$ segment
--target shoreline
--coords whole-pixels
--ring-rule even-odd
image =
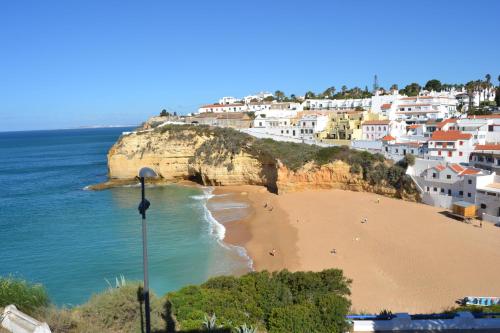
[[[454,301],[465,296],[500,296],[500,287],[494,278],[500,275],[500,266],[492,263],[500,263],[500,245],[498,228],[485,223],[482,228],[453,220],[440,213],[443,209],[386,197],[371,193],[336,190],[312,190],[277,195],[269,193],[264,187],[246,185],[238,186],[214,187],[215,196],[209,200],[246,202],[251,208],[248,214],[239,220],[224,224],[227,230],[224,242],[244,247],[254,262],[254,270],[264,270],[317,271],[329,268],[338,268],[343,270],[345,276],[353,280],[351,287],[352,312],[367,312],[377,313],[385,309],[395,312],[421,313],[440,312],[456,305]],[[270,256],[272,249],[276,249],[276,255]],[[366,217],[369,222],[360,223]],[[218,212],[213,212],[215,219]]]

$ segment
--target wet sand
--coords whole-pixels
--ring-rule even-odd
[[[488,223],[483,223],[483,228],[463,223],[440,214],[443,209],[383,197],[375,194],[335,190],[319,190],[275,195],[258,186],[217,187],[213,194],[221,195],[210,200],[245,202],[250,205],[240,219],[224,224],[227,228],[225,242],[245,247],[253,261],[254,270],[320,270],[328,268],[341,268],[346,276],[352,279],[352,310],[374,312],[386,309],[396,312],[409,312],[416,313],[440,311],[454,305],[454,301],[467,295],[484,296],[500,296],[500,229]],[[360,223],[366,217],[368,223]],[[275,256],[269,255],[274,248]],[[335,248],[336,254],[330,253]]]

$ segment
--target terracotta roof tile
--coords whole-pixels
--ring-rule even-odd
[[[468,168],[464,170],[461,174],[462,175],[470,175],[479,173],[480,171],[476,169],[474,169]]]
[[[451,169],[457,173],[460,173],[466,169],[464,168],[458,164],[454,163],[453,164],[449,164],[450,169]]]
[[[385,141],[393,141],[397,139],[395,138],[394,137],[390,135],[387,135],[383,137],[382,140]]]
[[[453,130],[447,131],[443,131],[439,130],[432,133],[431,141],[448,141],[465,140],[469,140],[472,136],[473,135],[467,133],[463,133],[460,131]]]
[[[492,150],[500,150],[500,144],[485,144],[483,145],[476,145],[475,150],[475,151]]]
[[[393,104],[387,103],[381,105],[381,109],[387,109],[391,108],[391,105]]]

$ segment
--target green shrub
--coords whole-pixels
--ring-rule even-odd
[[[19,310],[28,314],[33,314],[38,308],[49,306],[49,297],[44,287],[39,284],[32,284],[22,280],[11,277],[0,277],[0,307],[4,307],[13,303]]]
[[[119,288],[109,289],[101,293],[95,295],[86,303],[75,309],[82,321],[92,323],[93,331],[108,332],[139,332],[141,323],[141,309],[138,297],[140,285],[137,283],[131,283]],[[164,311],[161,300],[157,298],[154,294],[150,293],[151,313],[151,323],[153,328],[157,329],[164,328],[165,324],[162,315]]]
[[[251,325],[260,330],[264,329],[270,332],[333,332],[348,328],[345,319],[350,303],[346,296],[350,294],[349,287],[350,281],[345,278],[340,270],[332,269],[319,272],[293,272],[284,271],[270,273],[266,271],[249,273],[241,277],[222,277],[212,278],[200,286],[189,286],[167,295],[167,301],[181,329],[187,330],[200,329],[206,317],[215,314],[217,318],[217,324],[227,328],[244,325]]]

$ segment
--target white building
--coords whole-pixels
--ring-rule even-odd
[[[237,104],[235,103],[239,100],[237,98],[233,97],[221,97],[223,98],[219,99],[219,104]]]
[[[329,120],[328,116],[324,115],[309,114],[304,116],[298,121],[297,125],[298,131],[297,133],[301,139],[308,140],[315,140],[315,134],[325,130]]]
[[[308,108],[311,110],[347,110],[354,109],[360,107],[366,110],[370,110],[371,106],[371,98],[366,98],[362,99],[309,99],[305,100],[302,104],[304,108]]]
[[[243,100],[245,104],[249,104],[251,102],[259,102],[264,100],[265,98],[273,96],[273,94],[266,92],[260,92],[258,93],[253,95],[249,95],[244,97]]]
[[[363,122],[361,126],[362,128],[362,140],[379,140],[388,135],[397,138],[401,136],[406,134],[406,124],[404,121],[384,120],[369,120]]]
[[[204,105],[198,109],[198,113],[213,112],[244,112],[248,111],[248,107],[244,104],[212,104],[208,105]]]
[[[489,172],[478,169],[467,167],[454,163],[442,163],[434,161],[429,161],[417,159],[414,166],[408,168],[407,173],[412,177],[421,193],[422,201],[427,204],[448,209],[452,207],[453,202],[460,201],[465,201],[475,203],[476,199],[476,185],[490,182],[494,178]]]
[[[473,136],[468,133],[464,133],[455,130],[445,131],[438,130],[432,133],[432,135],[428,142],[427,152],[424,158],[440,160],[452,163],[467,163],[469,160],[469,155],[474,149],[474,144]]]
[[[416,96],[414,97],[407,97],[399,98],[396,103],[391,105],[391,111],[389,111],[389,118],[392,119],[404,120],[408,123],[423,123],[429,120],[444,119],[454,116],[456,112],[457,101],[455,98],[446,96]]]
[[[500,174],[500,144],[497,143],[493,144],[476,145],[475,150],[471,153],[469,162],[472,166],[483,169],[493,171]]]

